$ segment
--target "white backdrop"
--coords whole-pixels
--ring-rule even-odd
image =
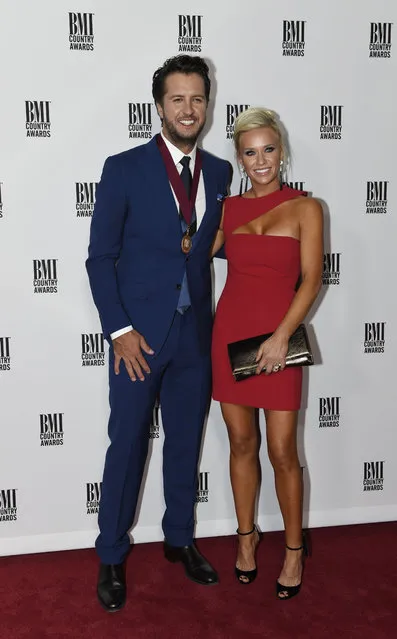
[[[221,0],[134,3],[129,0],[98,1],[0,0],[1,99],[0,104],[0,266],[1,270],[0,350],[1,436],[0,461],[0,553],[7,554],[93,546],[96,535],[96,508],[107,441],[107,354],[103,357],[99,320],[91,299],[84,265],[95,189],[105,157],[145,141],[160,128],[151,97],[152,72],[167,58],[183,50],[185,38],[193,38],[187,48],[211,61],[214,77],[209,122],[202,146],[235,163],[232,143],[227,134],[237,111],[250,104],[276,109],[288,129],[295,160],[289,178],[323,200],[327,223],[324,286],[309,322],[318,347],[317,364],[305,376],[304,407],[300,414],[299,444],[305,484],[305,520],[311,527],[395,519],[397,514],[397,433],[394,415],[397,338],[395,283],[396,194],[395,157],[396,142],[397,12],[396,0],[335,0],[331,3],[314,0],[247,0],[243,3]],[[202,453],[197,536],[231,534],[236,527],[228,475],[228,442],[217,403],[212,404]],[[161,480],[162,429],[157,429],[155,412],[149,466],[137,527],[133,534],[136,541],[160,540],[163,504]],[[263,475],[258,521],[264,531],[282,527],[264,442],[261,451]],[[217,298],[225,280],[225,264],[217,260],[215,270]],[[129,137],[130,127],[146,137]],[[232,193],[238,190],[238,174],[236,170]],[[323,131],[332,132],[332,137],[320,138]]]

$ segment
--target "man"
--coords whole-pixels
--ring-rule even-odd
[[[209,251],[221,218],[221,200],[227,191],[230,174],[229,163],[197,149],[197,139],[205,123],[210,87],[207,65],[202,58],[182,55],[167,60],[153,75],[153,96],[162,124],[162,132],[148,143],[107,159],[97,191],[96,204],[92,222],[87,268],[94,300],[99,312],[104,335],[112,343],[109,352],[110,415],[108,432],[111,442],[106,455],[99,515],[99,535],[95,545],[101,561],[97,592],[100,604],[108,611],[116,611],[124,605],[126,596],[125,559],[129,549],[128,532],[132,525],[148,448],[150,418],[156,397],[160,399],[165,440],[163,452],[164,493],[166,508],[162,523],[164,535],[164,554],[169,561],[183,563],[187,576],[198,584],[211,585],[219,581],[216,572],[198,551],[193,542],[194,512],[198,458],[204,421],[210,393],[210,347],[212,323],[211,279]]]

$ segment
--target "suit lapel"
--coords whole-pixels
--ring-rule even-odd
[[[204,215],[200,225],[196,233],[193,237],[193,250],[200,240],[201,237],[206,224],[214,212],[214,208],[216,204],[216,182],[214,173],[210,168],[207,154],[202,151],[202,172],[204,184],[206,206]]]
[[[150,196],[157,211],[157,217],[162,228],[172,234],[176,239],[179,245],[182,234],[181,224],[178,211],[169,181],[166,168],[154,137],[147,145],[147,160],[146,160],[148,168],[145,172]]]

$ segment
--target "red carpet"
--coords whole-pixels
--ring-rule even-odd
[[[0,639],[106,639],[242,639],[256,637],[275,639],[325,639],[394,639],[397,635],[397,522],[392,523],[317,529],[311,532],[313,555],[307,562],[302,591],[298,597],[289,602],[277,602],[274,593],[274,583],[279,571],[283,554],[281,533],[266,533],[258,553],[259,574],[257,581],[249,587],[240,586],[234,578],[233,569],[236,540],[232,537],[199,540],[199,547],[220,571],[221,584],[214,587],[201,587],[187,580],[180,565],[169,564],[162,559],[161,544],[137,545],[130,556],[127,569],[129,589],[127,605],[123,611],[113,614],[105,613],[96,602],[95,591],[97,560],[94,550],[75,551],[0,558],[0,594],[1,600]]]

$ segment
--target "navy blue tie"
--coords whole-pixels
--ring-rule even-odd
[[[191,303],[186,273],[185,271],[182,282],[180,294],[178,302],[177,310],[181,315],[190,307]],[[185,156],[180,160],[180,164],[183,166],[180,176],[185,187],[189,199],[190,198],[192,182],[192,175],[189,166],[191,158],[189,156]],[[193,209],[192,216],[192,222],[190,226],[190,235],[193,235],[197,228],[195,209]],[[181,226],[183,234],[186,232],[187,226],[183,216],[180,211]]]
[[[190,199],[192,184],[193,181],[191,172],[189,166],[191,158],[189,156],[185,156],[180,160],[180,164],[183,166],[180,176],[184,185],[187,194],[189,199]],[[196,232],[197,228],[197,223],[196,218],[195,209],[193,209],[192,216],[192,222],[190,226],[190,237]],[[186,232],[186,223],[184,223],[183,231]],[[183,222],[185,222],[181,212],[180,213]]]

